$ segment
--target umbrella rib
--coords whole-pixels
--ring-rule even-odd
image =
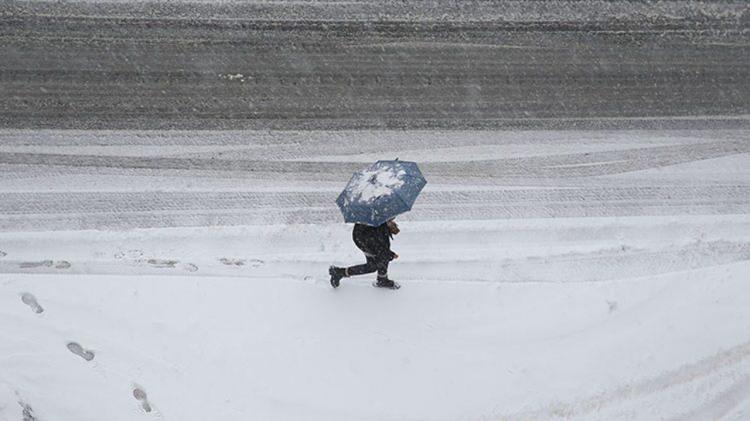
[[[412,206],[409,205],[405,199],[404,201],[404,199],[399,192],[395,192],[395,194],[398,198],[405,206],[407,210],[411,210]]]

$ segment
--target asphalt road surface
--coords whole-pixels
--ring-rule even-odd
[[[354,2],[355,12],[337,14],[305,3],[251,11],[171,3],[155,11],[142,4],[120,5],[4,2],[0,12],[0,128],[185,128],[287,128],[438,127],[463,128],[500,127],[651,127],[694,128],[747,126],[734,117],[750,114],[750,13],[687,19],[655,18],[538,20],[523,16],[515,21],[481,20],[482,16],[502,15],[503,7],[481,2],[482,7],[466,11],[468,18],[426,16],[421,20],[410,15],[419,9],[380,19],[362,3]],[[727,11],[743,7],[726,3]],[[283,7],[297,14],[283,15]]]
[[[474,2],[460,11],[439,0],[432,9],[388,2],[248,2],[220,4],[154,3],[2,2],[0,15],[0,231],[95,229],[339,222],[340,217],[333,201],[352,172],[379,158],[418,160],[430,184],[407,219],[428,221],[552,217],[747,214],[750,210],[750,194],[746,164],[750,146],[750,11],[744,2],[671,2],[606,2],[575,2]]]

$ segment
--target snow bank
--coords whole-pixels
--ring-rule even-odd
[[[325,269],[330,262],[358,263],[362,256],[350,245],[348,228],[340,225],[298,225],[262,227],[155,229],[121,232],[4,233],[0,237],[6,256],[0,259],[0,388],[0,419],[19,420],[26,407],[40,420],[229,419],[297,420],[622,419],[733,414],[737,420],[747,415],[747,375],[750,365],[748,293],[750,222],[745,215],[699,217],[546,219],[511,221],[454,221],[440,225],[405,221],[393,247],[402,255],[391,271],[404,287],[397,292],[372,289],[369,278],[345,279],[336,291],[328,285]]]
[[[544,420],[721,419],[740,420],[750,418],[750,283],[750,216],[747,132],[706,130],[685,132],[360,132],[219,133],[215,132],[0,132],[0,151],[17,160],[3,165],[0,180],[0,421],[239,420]],[[336,291],[328,285],[327,266],[362,263],[364,257],[351,243],[351,226],[342,225],[333,198],[363,159],[412,155],[430,160],[420,164],[431,183],[413,212],[399,219],[402,232],[392,242],[400,257],[389,271],[404,286],[397,292],[371,288],[372,277],[347,278]]]

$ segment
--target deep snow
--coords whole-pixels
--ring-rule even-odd
[[[749,166],[745,132],[533,132],[363,133],[351,142],[331,142],[338,134],[311,133],[306,144],[301,133],[211,133],[109,132],[101,133],[4,131],[0,152],[18,159],[0,166],[0,421],[9,420],[283,420],[747,419],[750,415],[750,263]],[[362,262],[333,201],[349,177],[340,175],[376,155],[391,159],[395,151],[428,157],[423,168],[429,183],[392,245],[399,256],[390,273],[403,287],[397,292],[371,288],[369,278],[345,279],[336,291],[327,283],[326,266]],[[246,173],[237,165],[255,157],[265,171]],[[341,145],[326,154],[321,145]],[[191,148],[175,148],[182,138]],[[310,158],[294,166],[306,152]]]
[[[55,263],[1,276],[0,318],[4,415],[10,420],[19,419],[21,400],[33,408],[38,419],[119,420],[158,418],[180,420],[230,419],[299,420],[510,419],[612,419],[678,417],[696,413],[696,419],[746,417],[750,352],[747,297],[750,220],[745,217],[530,221],[519,223],[459,223],[448,233],[426,224],[405,223],[397,245],[403,261],[393,265],[392,274],[405,285],[397,292],[372,289],[368,279],[344,280],[341,289],[332,290],[320,269],[333,260],[343,263],[362,260],[347,242],[348,231],[340,226],[281,226],[264,228],[147,230],[124,233],[85,232],[3,237],[3,243],[29,263],[49,256]],[[455,241],[436,254],[424,252],[425,243],[439,244],[450,235]],[[145,389],[153,412],[145,413],[132,390]],[[95,354],[91,362],[67,349],[70,341]],[[43,312],[23,302],[22,293],[33,294]],[[448,265],[434,261],[456,253],[461,243],[467,246]],[[678,267],[654,268],[659,261],[679,259]],[[3,270],[11,273],[18,262],[3,257]],[[64,258],[71,259],[69,269],[53,266]],[[326,250],[323,240],[336,246]]]

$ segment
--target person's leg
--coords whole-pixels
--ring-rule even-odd
[[[388,267],[391,259],[391,255],[386,253],[376,256],[366,255],[367,263],[346,268],[332,267],[328,270],[331,275],[331,283],[334,288],[338,287],[341,278],[377,272],[377,282],[379,286],[393,287],[394,282],[388,279]]]
[[[375,272],[378,268],[375,258],[371,256],[366,256],[366,263],[364,264],[349,267],[344,269],[345,270],[344,275],[345,277],[353,276]]]
[[[388,268],[390,260],[390,256],[383,254],[384,255],[379,255],[374,258],[374,263],[377,269],[378,274],[378,278],[386,278],[387,280],[388,274]]]
[[[331,277],[330,281],[332,286],[336,289],[338,287],[342,278],[375,272],[377,268],[374,257],[367,255],[365,264],[358,265],[344,268],[340,267],[332,266],[329,269],[329,273]]]
[[[377,286],[382,287],[392,288],[397,287],[394,281],[393,281],[388,278],[388,268],[391,258],[391,254],[383,254],[375,257],[375,262],[377,269],[378,274],[377,279]]]

